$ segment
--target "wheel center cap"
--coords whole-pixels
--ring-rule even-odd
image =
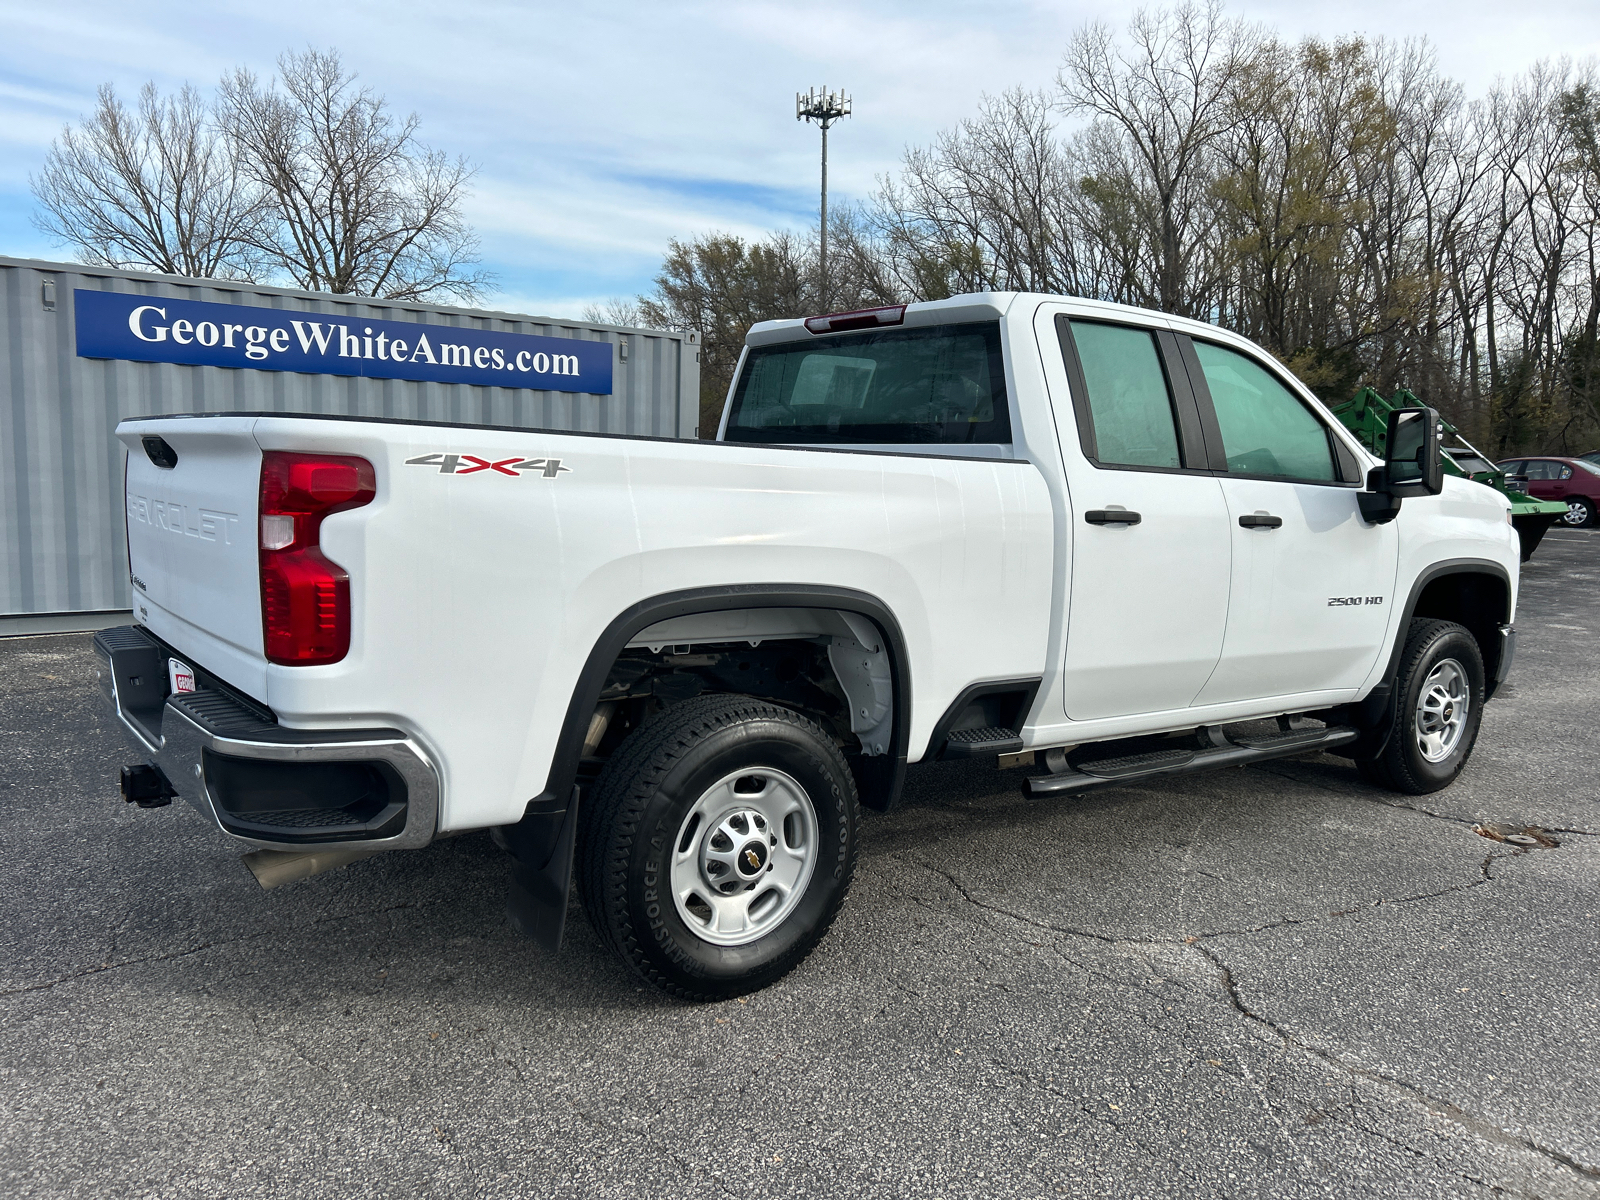
[[[759,875],[766,865],[768,850],[764,842],[757,840],[753,840],[746,843],[739,851],[737,861],[737,868],[740,874],[748,878]]]
[[[1448,721],[1452,718],[1453,712],[1453,707],[1447,704],[1443,710],[1443,718]]]

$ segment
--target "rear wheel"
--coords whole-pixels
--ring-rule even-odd
[[[642,977],[682,998],[702,1000],[733,996],[765,986],[792,970],[822,938],[842,904],[853,873],[859,808],[851,774],[841,753],[823,729],[798,713],[748,697],[718,695],[686,700],[634,732],[612,755],[585,810],[579,860],[581,890],[592,924]]]
[[[1561,519],[1568,527],[1584,527],[1593,526],[1595,519],[1595,507],[1592,501],[1583,497],[1569,497],[1567,501],[1568,511]]]
[[[1484,668],[1477,643],[1469,631],[1459,624],[1435,619],[1417,619],[1411,623],[1397,676],[1394,721],[1385,751],[1379,758],[1357,763],[1364,778],[1386,789],[1409,794],[1425,794],[1449,786],[1462,771],[1475,743],[1484,704]]]

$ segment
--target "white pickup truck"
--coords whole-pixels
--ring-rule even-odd
[[[97,635],[104,688],[141,761],[123,771],[123,795],[148,807],[180,794],[246,848],[298,854],[299,873],[487,828],[515,858],[512,913],[549,947],[559,946],[574,874],[592,924],[643,977],[685,998],[725,997],[765,985],[797,965],[834,920],[853,876],[859,808],[894,807],[908,763],[975,755],[1022,767],[1029,795],[1061,798],[1109,783],[1324,750],[1347,756],[1377,786],[1419,794],[1449,785],[1470,756],[1484,705],[1511,666],[1519,553],[1505,498],[1480,484],[1440,475],[1434,413],[1397,412],[1379,463],[1273,358],[1223,329],[1136,309],[1028,293],[987,294],[753,327],[714,443],[390,420],[241,413],[123,421],[134,624]]]

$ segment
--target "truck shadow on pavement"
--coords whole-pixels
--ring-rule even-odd
[[[863,814],[862,849],[853,891],[818,959],[799,968],[802,976],[828,971],[829,945],[846,938],[857,961],[892,960],[902,951],[888,913],[943,895],[984,921],[994,917],[1106,941],[1179,944],[1198,937],[1255,930],[1479,883],[1493,847],[1469,831],[1373,801],[1347,763],[1334,759],[1264,769],[1237,769],[1060,800],[1028,800],[1015,791],[1020,774],[977,764],[936,764],[912,771],[905,803],[891,815]],[[135,845],[115,856],[131,867],[116,890],[131,901],[102,953],[103,928],[83,929],[87,942],[67,956],[104,970],[140,959],[185,964],[172,983],[254,1005],[384,995],[393,1003],[431,1004],[470,994],[474,1003],[515,1010],[615,1005],[674,1006],[676,1002],[645,988],[603,946],[574,894],[562,954],[550,957],[512,927],[503,909],[511,862],[483,833],[445,839],[421,850],[387,854],[270,891],[260,889],[232,849],[193,812],[176,806],[169,812],[125,813]]]

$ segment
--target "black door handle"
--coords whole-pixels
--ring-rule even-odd
[[[1138,512],[1120,509],[1090,510],[1085,512],[1085,519],[1087,523],[1094,525],[1122,524],[1131,525],[1139,524],[1142,519]]]
[[[1238,519],[1239,526],[1246,528],[1263,528],[1274,529],[1282,526],[1283,522],[1281,517],[1268,514],[1253,513],[1241,515]]]

